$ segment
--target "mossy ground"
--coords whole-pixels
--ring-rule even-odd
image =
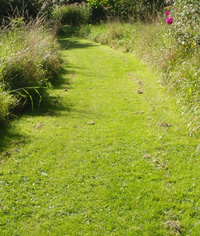
[[[66,61],[62,84],[55,86],[54,90],[50,91],[51,99],[50,104],[44,104],[33,113],[29,112],[16,119],[6,128],[0,134],[1,167],[1,235],[102,235],[138,236],[145,235],[149,236],[166,235],[199,235],[200,230],[199,217],[200,180],[199,176],[200,168],[199,157],[195,151],[199,141],[196,137],[189,138],[187,130],[187,121],[182,119],[179,110],[170,96],[158,83],[158,77],[131,55],[123,53],[89,41],[62,37],[59,41],[63,45],[62,58]]]

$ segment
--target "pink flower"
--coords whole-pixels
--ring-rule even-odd
[[[166,23],[170,25],[171,24],[173,23],[173,19],[174,18],[170,17],[166,19]]]
[[[166,18],[170,13],[169,11],[166,11],[165,14]]]

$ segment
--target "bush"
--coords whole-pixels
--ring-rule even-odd
[[[65,29],[69,29],[66,25],[70,26],[71,29],[76,29],[76,27],[80,27],[81,25],[86,24],[89,22],[91,14],[91,9],[88,5],[84,3],[78,4],[79,3],[75,3],[73,4],[58,6],[56,6],[52,12],[52,17],[55,22],[59,22],[61,24],[60,31],[65,33]]]
[[[176,0],[174,3],[171,14],[172,14],[174,18],[174,22],[169,32],[172,37],[176,39],[177,44],[181,45],[186,49],[192,49],[192,48],[196,49],[200,44],[200,33],[199,29],[200,21],[200,3],[199,1],[189,0]]]
[[[0,43],[1,47],[0,56],[0,84],[1,88],[0,92],[4,95],[0,101],[2,109],[1,119],[6,117],[11,104],[17,100],[11,99],[11,95],[6,95],[9,93],[15,96],[22,106],[27,99],[32,102],[36,99],[37,100],[41,98],[41,94],[44,90],[43,88],[48,86],[49,81],[57,74],[60,66],[59,49],[56,39],[49,31],[44,29],[44,27],[39,20],[33,21],[26,25],[22,19],[13,20],[8,27],[1,31],[1,39]],[[19,107],[19,103],[11,105]]]
[[[94,24],[98,24],[102,22],[103,20],[105,23],[106,19],[107,21],[108,15],[107,9],[106,11],[103,6],[100,5],[91,7],[92,11],[91,12],[90,23]],[[109,8],[108,11],[110,11]]]
[[[200,111],[199,105],[200,101],[200,86],[199,82],[200,74],[200,57],[199,53],[200,43],[200,33],[199,29],[200,19],[200,2],[193,0],[175,0],[170,14],[174,19],[174,23],[168,28],[167,36],[173,40],[173,44],[171,44],[171,50],[172,52],[169,59],[166,63],[164,77],[165,81],[168,85],[169,89],[173,91],[183,108],[183,112],[187,111],[190,115],[191,122],[189,125],[191,132],[199,130],[200,125],[200,121],[199,117]]]

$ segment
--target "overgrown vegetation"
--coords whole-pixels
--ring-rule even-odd
[[[2,22],[0,34],[1,34],[0,45],[1,49],[0,54],[0,93],[1,97],[0,102],[0,123],[6,121],[10,115],[11,111],[20,112],[24,106],[33,106],[36,104],[41,102],[42,96],[46,89],[50,84],[51,80],[57,77],[60,66],[61,66],[59,56],[59,48],[56,37],[57,30],[59,29],[59,33],[73,32],[78,27],[82,24],[88,23],[91,13],[90,7],[84,3],[80,4],[76,3],[68,5],[56,4],[52,5],[50,1],[41,0],[29,1],[24,1],[12,0],[8,1],[0,0],[1,6],[0,22]]]
[[[60,67],[59,52],[59,48],[55,36],[49,31],[45,27],[39,18],[26,24],[23,19],[13,19],[10,24],[5,27],[1,32],[0,51],[0,91],[1,95],[0,106],[2,107],[0,121],[4,121],[9,114],[9,110],[17,108],[19,111],[26,104],[26,105],[30,103],[33,107],[34,100],[39,101],[41,100],[41,96],[44,91],[44,88],[48,86],[49,82],[56,76]]]
[[[112,16],[117,16],[124,19],[141,20],[145,21],[148,20],[152,20],[152,18],[156,18],[158,14],[165,5],[165,1],[163,0],[87,0],[87,1],[91,7],[96,8],[100,6],[104,6],[104,8],[108,10],[109,14],[114,15]]]
[[[17,101],[16,102],[16,98],[15,98],[8,93],[4,91],[3,90],[0,86],[0,122],[5,122],[8,117],[9,117],[10,111],[14,105]]]
[[[61,33],[74,32],[80,25],[88,23],[91,15],[91,8],[84,3],[75,3],[68,5],[55,4],[54,6],[48,1],[41,1],[37,0],[33,1],[25,1],[12,0],[8,1],[0,0],[1,6],[0,23],[2,21],[0,45],[1,49],[0,54],[0,113],[0,123],[5,121],[9,118],[11,111],[20,112],[24,106],[33,106],[41,101],[42,96],[45,91],[45,88],[49,86],[53,77],[57,77],[60,66],[59,53],[59,47],[55,37],[57,32]]]
[[[59,27],[59,33],[71,33],[77,31],[77,30],[81,25],[85,25],[89,23],[91,15],[91,9],[85,2],[81,3],[82,4],[77,3],[66,5],[62,5],[60,6],[56,5],[53,9],[51,15],[51,17],[53,21],[58,23]]]
[[[41,10],[46,13],[47,11],[48,13],[51,9],[52,4],[51,1],[45,0],[0,0],[0,24],[4,23],[9,23],[11,18],[15,18],[19,16],[19,13],[24,16],[24,17],[26,20],[30,20],[30,18],[34,19],[38,14]]]

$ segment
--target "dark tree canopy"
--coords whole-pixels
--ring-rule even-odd
[[[130,16],[137,19],[145,19],[152,18],[152,16],[157,14],[164,6],[166,2],[166,0],[87,0],[88,4],[89,4],[94,7],[102,6],[105,7],[109,7],[109,11],[114,13],[120,16],[127,17],[125,16]]]
[[[17,14],[21,15],[19,16],[29,17],[33,17],[33,18],[37,15],[41,8],[44,3],[51,4],[51,1],[46,2],[45,0],[28,0],[24,1],[20,0],[0,0],[0,20],[2,20],[2,18],[13,17]]]

